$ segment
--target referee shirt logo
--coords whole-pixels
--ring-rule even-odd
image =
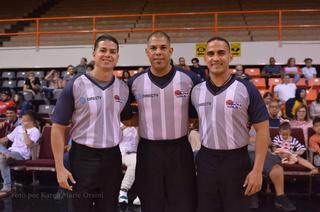
[[[114,95],[114,98],[115,102],[122,103],[126,102],[125,101],[124,99],[121,99],[119,95]]]
[[[80,97],[79,101],[81,102],[79,103],[83,105],[90,101],[102,100],[101,99],[103,98],[100,96],[90,97],[86,97],[88,98],[81,96],[83,97]]]
[[[185,91],[177,90],[175,90],[175,96],[179,98],[184,97],[189,97],[189,92]]]
[[[229,99],[230,100],[226,100],[225,102],[226,104],[226,107],[232,109],[236,109],[240,110],[242,107],[241,103],[238,103],[233,101]]]
[[[142,94],[140,93],[135,95],[135,99],[138,100],[145,98],[152,98],[159,97],[159,94]]]

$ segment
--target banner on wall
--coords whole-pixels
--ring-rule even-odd
[[[241,57],[241,43],[237,42],[234,42],[230,43],[231,54],[232,53],[234,57]]]
[[[232,53],[234,57],[241,57],[241,43],[239,42],[231,42],[230,45],[231,53]],[[206,48],[206,44],[204,43],[196,43],[196,49],[195,47],[196,54],[195,52],[196,57],[204,57],[205,52]]]
[[[195,48],[196,52],[196,57],[204,57],[205,52],[206,48],[206,44],[204,43],[196,43],[196,50]]]

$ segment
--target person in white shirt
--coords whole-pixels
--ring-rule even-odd
[[[122,162],[126,167],[126,171],[124,177],[122,181],[118,199],[119,203],[128,203],[128,192],[129,190],[132,186],[134,182],[135,178],[136,161],[137,153],[137,148],[139,139],[137,127],[128,127],[124,125],[121,122],[121,128],[123,131],[123,135],[122,140],[119,145],[122,157]],[[133,201],[134,206],[135,205],[141,205],[140,201],[138,197],[136,197]]]
[[[9,165],[10,161],[15,160],[27,160],[31,158],[31,148],[33,144],[37,143],[40,137],[40,131],[36,127],[36,117],[34,112],[29,111],[22,115],[22,123],[18,126],[9,134],[7,136],[0,139],[0,165],[1,175],[3,179],[3,187],[0,191],[2,193],[6,193],[11,192],[11,177]],[[13,142],[11,147],[7,149],[5,145],[9,140]]]
[[[297,87],[296,87],[295,83],[291,83],[290,80],[290,76],[287,74],[285,74],[282,78],[282,84],[279,84],[274,87],[275,98],[281,101],[281,103],[285,103],[288,99],[296,97],[295,96],[295,92]]]
[[[312,59],[310,58],[306,58],[304,61],[306,66],[303,69],[302,67],[302,72],[306,81],[307,86],[308,84],[308,83],[311,79],[316,77],[317,73],[316,68],[314,67],[312,67]]]

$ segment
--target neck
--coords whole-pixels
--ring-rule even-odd
[[[100,81],[111,81],[111,80],[113,76],[113,69],[111,70],[105,70],[97,68],[94,68],[90,73],[94,78]]]
[[[221,74],[213,74],[211,71],[209,74],[211,82],[215,85],[219,87],[226,83],[229,79],[231,76],[231,74],[227,71],[226,71]]]
[[[157,70],[152,67],[150,69],[153,75],[160,77],[164,76],[169,73],[172,68],[172,67],[173,66],[169,65],[163,69],[159,69]]]

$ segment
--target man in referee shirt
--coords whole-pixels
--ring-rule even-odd
[[[128,102],[129,90],[127,85],[113,76],[113,70],[117,63],[119,56],[119,45],[117,40],[109,35],[103,35],[98,37],[94,45],[93,58],[95,62],[95,67],[90,73],[77,76],[70,80],[58,99],[52,118],[53,123],[51,139],[58,181],[60,186],[71,191],[69,198],[71,202],[72,211],[81,211],[85,212],[92,211],[99,211],[113,212],[117,211],[118,193],[120,189],[122,169],[121,154],[118,145],[121,139],[120,117],[125,118],[126,114],[130,115],[130,106]],[[63,166],[63,153],[65,142],[64,132],[71,119],[72,121],[71,139],[73,140],[69,158],[70,158],[71,173]]]
[[[173,50],[170,45],[170,38],[165,32],[154,32],[147,38],[147,47],[145,51],[152,66],[128,80],[128,84],[131,91],[132,98],[136,99],[138,103],[139,117],[139,131],[140,139],[137,152],[136,179],[138,190],[138,195],[141,201],[142,212],[191,212],[195,211],[195,201],[196,197],[195,180],[195,174],[192,150],[187,138],[188,128],[188,118],[191,88],[201,80],[191,72],[185,72],[170,65],[170,60]]]
[[[270,139],[269,134],[268,113],[262,98],[257,89],[248,81],[237,78],[231,75],[228,69],[232,58],[228,41],[220,37],[214,37],[207,42],[206,51],[204,59],[209,69],[209,80],[195,86],[192,92],[192,102],[196,109],[198,114],[200,127],[199,128],[202,144],[202,146],[196,158],[197,176],[198,212],[216,211],[233,212],[244,212],[249,211],[249,200],[248,196],[257,192],[261,189],[263,164]],[[256,141],[256,156],[253,169],[251,170],[250,161],[247,150],[247,146],[249,141],[249,126],[251,123],[255,129],[257,134]]]

